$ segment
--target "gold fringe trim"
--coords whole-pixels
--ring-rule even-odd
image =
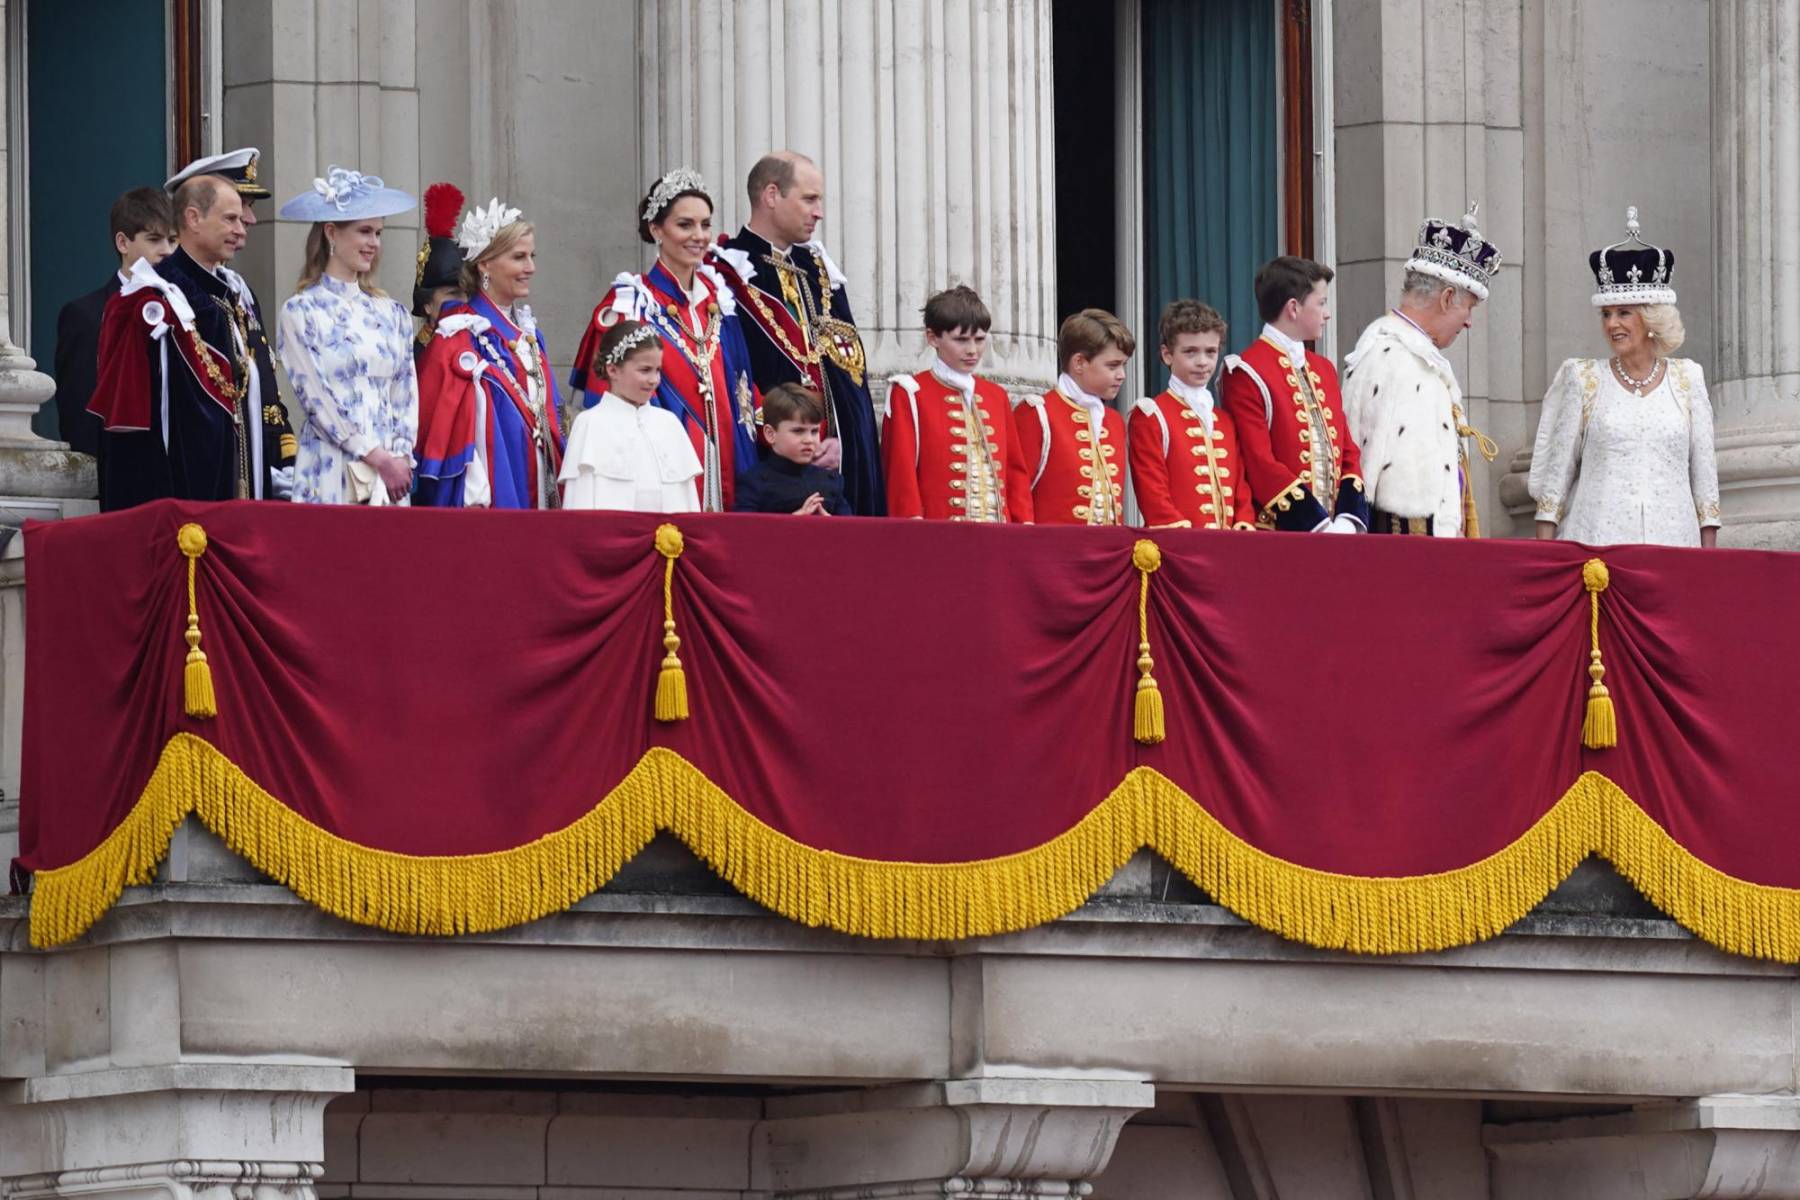
[[[63,944],[81,936],[131,884],[149,883],[178,823],[191,812],[252,864],[322,910],[350,921],[405,934],[447,935],[505,929],[565,909],[602,886],[661,829],[670,830],[738,891],[795,922],[876,938],[955,939],[1016,931],[1051,921],[1081,906],[1142,846],[1155,850],[1222,904],[1259,927],[1311,946],[1379,955],[1439,950],[1495,936],[1527,914],[1590,853],[1605,856],[1658,907],[1706,941],[1735,954],[1800,962],[1800,890],[1755,885],[1717,871],[1684,850],[1607,777],[1587,772],[1522,837],[1488,858],[1453,871],[1410,877],[1364,877],[1313,870],[1262,852],[1231,833],[1164,775],[1139,767],[1073,828],[1028,852],[965,863],[929,864],[868,860],[810,848],[759,822],[674,751],[653,748],[597,806],[570,825],[520,847],[473,856],[416,857],[363,847],[321,830],[272,797],[208,742],[184,732],[172,738],[133,812],[97,849],[70,866],[37,873],[31,911],[31,941],[37,947]]]

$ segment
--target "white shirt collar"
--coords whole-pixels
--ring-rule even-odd
[[[1065,372],[1059,375],[1056,388],[1062,395],[1088,409],[1090,417],[1095,416],[1107,406],[1105,401],[1086,392]]]
[[[1431,340],[1429,333],[1416,321],[1411,318],[1400,307],[1395,307],[1389,310],[1393,316],[1412,328],[1428,340]]]
[[[1198,415],[1209,422],[1214,406],[1214,398],[1207,387],[1190,387],[1172,373],[1168,381],[1168,390],[1184,402]]]
[[[940,358],[935,358],[930,369],[932,374],[942,382],[968,395],[973,394],[975,387],[975,377],[958,371],[948,365]]]
[[[1273,325],[1265,323],[1262,330],[1262,336],[1272,342],[1291,358],[1304,361],[1306,353],[1304,343],[1294,340]]]
[[[649,405],[638,405],[625,400],[610,390],[601,395],[598,407],[603,410],[603,414],[613,419],[624,418],[641,421],[642,411]]]

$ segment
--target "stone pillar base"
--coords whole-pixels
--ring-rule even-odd
[[[865,1200],[922,1196],[953,1199],[996,1196],[1084,1196],[1108,1161],[1121,1129],[1131,1114],[1154,1105],[1152,1086],[1133,1079],[1069,1079],[1032,1076],[966,1079],[797,1098],[770,1103],[769,1118],[758,1126],[751,1148],[752,1186],[782,1200]]]
[[[111,1200],[263,1200],[309,1200],[316,1195],[315,1182],[323,1171],[319,1163],[301,1163],[179,1160],[160,1163],[84,1170],[22,1177],[7,1181],[0,1191],[8,1200],[46,1200],[53,1197],[107,1197]]]
[[[1727,523],[1721,531],[1721,543],[1744,548],[1800,550],[1800,424],[1759,426],[1721,431],[1717,438],[1717,460],[1721,491],[1721,506]]]
[[[110,1200],[316,1200],[315,1181],[323,1174],[325,1105],[335,1096],[353,1088],[353,1073],[347,1068],[248,1064],[188,1064],[93,1071],[70,1076],[49,1075],[10,1086],[0,1101],[0,1199],[39,1200],[49,1197],[106,1197]]]
[[[1644,1105],[1627,1114],[1487,1127],[1482,1137],[1492,1164],[1492,1200],[1685,1200],[1702,1197],[1753,1200],[1800,1200],[1800,1101],[1787,1097],[1718,1096],[1694,1100]]]

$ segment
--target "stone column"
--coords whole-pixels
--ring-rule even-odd
[[[667,169],[687,164],[700,171],[713,190],[720,229],[735,232],[746,214],[745,177],[756,159],[771,149],[792,148],[817,160],[826,179],[826,218],[819,232],[846,275],[873,377],[915,371],[926,362],[920,311],[929,293],[962,282],[979,290],[995,318],[985,372],[1011,388],[1042,386],[1054,379],[1056,327],[1051,10],[1050,0],[851,0],[803,3],[780,0],[639,0],[640,60],[662,66],[640,73],[643,186]]]
[[[1718,339],[1711,377],[1725,525],[1723,540],[1738,546],[1800,549],[1800,0],[1718,0],[1711,6],[1712,84],[1712,155],[1715,216],[1712,271]],[[1703,274],[1677,271],[1681,290],[1706,286]]]
[[[222,13],[223,148],[256,145],[262,152],[260,177],[275,196],[258,204],[258,222],[234,265],[252,283],[270,323],[299,276],[309,224],[278,221],[275,211],[333,163],[380,176],[388,185],[420,194],[420,127],[415,40],[415,0],[374,0],[357,6],[315,0],[231,0]],[[379,283],[391,294],[409,303],[422,213],[416,209],[387,219]]]
[[[1128,1079],[1075,1079],[1035,1076],[964,1079],[770,1101],[768,1118],[757,1127],[751,1142],[752,1188],[780,1200],[849,1200],[919,1196],[950,1200],[1009,1195],[1084,1197],[1092,1190],[1090,1180],[1104,1169],[1126,1119],[1155,1102],[1150,1084]]]
[[[47,1076],[12,1085],[0,1112],[0,1196],[8,1200],[45,1200],[52,1197],[188,1200],[314,1200],[323,1169],[326,1103],[353,1086],[353,1073],[346,1068],[231,1064],[188,1065],[103,1070],[67,1077]]]
[[[1791,1097],[1719,1096],[1643,1105],[1626,1114],[1486,1127],[1483,1138],[1492,1167],[1490,1176],[1492,1200],[1685,1200],[1702,1197],[1782,1198],[1800,1196],[1800,1104]]]

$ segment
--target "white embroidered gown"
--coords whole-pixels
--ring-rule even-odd
[[[277,351],[306,417],[298,442],[295,502],[351,504],[350,468],[372,449],[383,448],[411,464],[418,428],[418,386],[412,350],[412,318],[396,300],[368,295],[356,286],[327,276],[285,301],[278,318]]]
[[[1688,360],[1670,358],[1660,384],[1640,398],[1618,382],[1608,360],[1572,359],[1563,364],[1545,397],[1528,481],[1538,520],[1558,522],[1557,537],[1596,545],[1629,543],[1698,546],[1700,528],[1721,525],[1711,406],[1700,366]]]

